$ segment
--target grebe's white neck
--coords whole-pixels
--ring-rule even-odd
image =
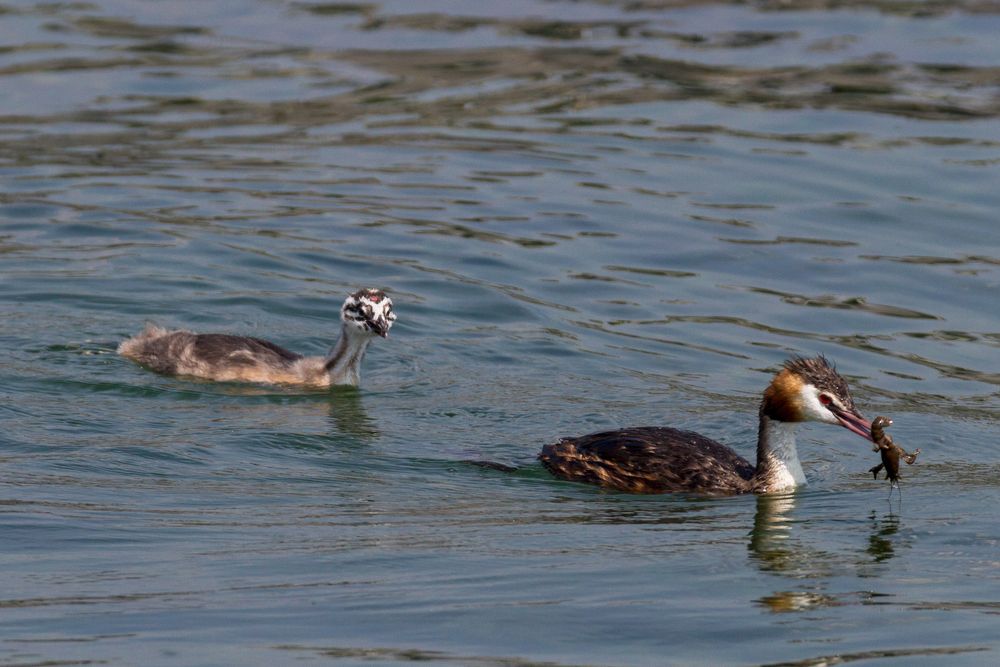
[[[358,386],[360,382],[360,369],[367,348],[372,339],[372,335],[366,332],[360,331],[355,327],[345,323],[343,327],[339,338],[324,360],[324,368],[328,374],[332,385],[349,385]]]
[[[758,437],[757,464],[754,481],[755,490],[759,492],[772,492],[790,489],[806,483],[805,475],[798,458],[795,435],[795,423],[777,421],[761,413]]]

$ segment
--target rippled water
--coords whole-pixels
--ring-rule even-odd
[[[987,0],[904,2],[414,1],[355,3],[95,0],[69,3],[12,2],[0,6],[0,561],[0,660],[4,664],[399,664],[535,665],[994,664],[1000,643],[998,359],[1000,6]],[[752,456],[758,394],[782,359],[823,352],[849,377],[865,414],[891,414],[897,441],[924,451],[895,500],[865,472],[877,460],[868,445],[839,428],[804,427],[800,448],[810,485],[793,495],[756,498],[634,497],[552,480],[533,460],[541,445],[563,435],[633,424],[669,424],[701,430]],[[114,347],[146,322],[255,335],[316,355],[332,343],[342,295],[363,284],[389,289],[401,318],[388,341],[377,341],[366,362],[362,389],[325,392],[198,382],[155,375],[114,355]],[[514,475],[470,466],[472,457],[520,466]]]

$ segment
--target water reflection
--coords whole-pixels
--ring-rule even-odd
[[[793,522],[790,515],[795,508],[797,498],[794,493],[778,495],[759,495],[748,547],[751,561],[764,573],[781,575],[796,580],[828,576],[822,564],[828,562],[830,555],[820,550],[806,546],[803,541],[792,533]],[[817,591],[815,584],[812,590],[779,590],[755,600],[756,604],[776,613],[798,612],[816,608],[841,604],[835,597]]]
[[[900,519],[898,514],[889,513],[879,520],[876,512],[872,511],[870,518],[871,523],[868,547],[866,551],[876,563],[881,563],[895,557],[894,541],[892,538],[898,533],[900,525]]]
[[[793,537],[791,531],[792,523],[789,515],[795,508],[796,498],[794,494],[767,494],[757,496],[757,506],[748,546],[751,559],[762,572],[775,573],[794,573],[802,571],[803,566],[814,560],[815,554],[808,554],[801,541]]]
[[[364,406],[361,392],[353,387],[336,387],[331,389],[328,401],[329,413],[335,431],[347,435],[366,441],[378,438],[380,434],[375,421],[369,415]]]
[[[380,434],[376,421],[369,414],[364,404],[363,391],[351,386],[338,386],[302,393],[301,388],[235,383],[221,383],[193,378],[165,378],[154,386],[155,379],[160,377],[143,369],[144,376],[150,384],[143,387],[143,393],[164,394],[196,403],[227,398],[241,399],[237,402],[226,402],[226,413],[233,422],[246,426],[253,424],[282,431],[288,431],[294,420],[309,420],[322,415],[324,408],[329,418],[330,435],[344,435],[364,440],[376,439]]]
[[[804,545],[801,539],[795,537],[792,532],[793,522],[789,515],[795,509],[796,495],[762,495],[757,497],[757,509],[748,547],[751,553],[751,558],[763,572],[789,574],[799,577],[823,576],[827,569],[822,565],[823,557],[832,555]],[[893,537],[898,533],[900,526],[900,516],[891,511],[880,518],[874,510],[869,514],[870,532],[865,552],[872,556],[874,562],[881,563],[896,556]]]
[[[807,590],[779,590],[755,600],[756,604],[778,613],[803,611],[820,607],[838,606],[851,602],[843,597],[824,593],[825,581],[837,575],[837,563],[844,561],[836,553],[807,545],[802,537],[797,536],[792,529],[795,524],[790,515],[795,508],[796,495],[783,495],[762,495],[757,498],[757,509],[748,547],[751,561],[763,572],[795,580],[820,580],[809,585]],[[897,556],[900,516],[891,511],[881,517],[873,510],[869,517],[869,528],[866,547],[858,552],[869,556],[872,564],[883,565]],[[870,571],[866,572],[866,561],[858,562],[861,576],[877,576]]]
[[[758,605],[762,606],[775,613],[783,613],[807,611],[821,607],[839,606],[845,603],[834,596],[810,591],[790,590],[788,591],[778,591],[762,597],[755,601]]]

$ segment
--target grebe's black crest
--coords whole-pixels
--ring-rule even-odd
[[[856,411],[847,383],[823,356],[811,358],[796,357],[787,361],[765,390],[760,407],[756,465],[751,464],[728,447],[694,432],[664,427],[630,428],[562,439],[543,448],[539,460],[556,477],[634,493],[691,492],[714,494],[779,491],[805,483],[805,477],[798,460],[793,428],[797,422],[812,421],[840,425],[870,440],[870,424]]]
[[[141,333],[123,342],[118,349],[120,354],[158,372],[174,375],[187,375],[211,380],[314,385],[319,386],[360,384],[360,365],[370,342],[375,336],[387,337],[396,317],[391,299],[380,289],[362,289],[347,296],[340,311],[341,331],[336,343],[327,356],[304,357],[263,339],[226,334],[198,334],[183,330],[170,331],[150,325]]]
[[[811,384],[821,390],[839,398],[846,408],[853,410],[854,405],[849,386],[847,382],[837,371],[834,365],[822,355],[810,358],[794,357],[785,362],[783,366],[788,371],[801,377],[806,384]]]

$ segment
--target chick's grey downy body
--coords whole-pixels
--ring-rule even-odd
[[[339,385],[358,385],[360,381],[360,367],[369,343],[376,336],[386,337],[396,317],[389,297],[379,290],[365,289],[349,295],[341,308],[341,332],[337,342],[327,356],[304,356],[258,338],[217,333],[199,334],[184,330],[169,330],[149,324],[141,333],[123,342],[117,350],[120,354],[158,372],[171,375],[192,376],[210,380],[322,386]]]

